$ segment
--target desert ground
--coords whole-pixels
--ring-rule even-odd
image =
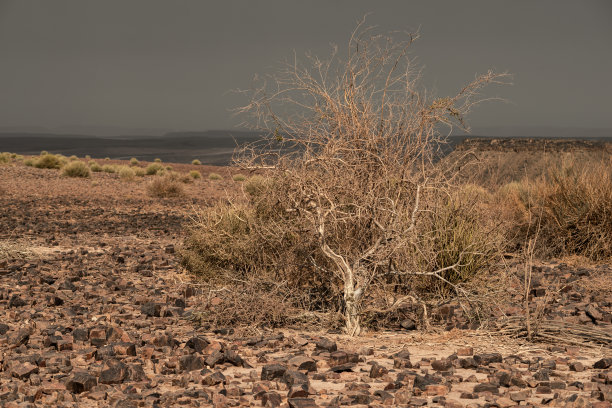
[[[185,238],[185,228],[199,207],[210,206],[232,194],[239,195],[242,183],[231,178],[241,172],[234,168],[168,163],[176,173],[198,170],[203,177],[183,184],[184,194],[175,198],[152,197],[146,189],[153,175],[124,181],[116,173],[95,172],[88,178],[65,177],[59,170],[30,167],[15,159],[0,165],[0,405],[6,407],[168,407],[181,406],[248,407],[386,406],[495,407],[531,406],[570,407],[611,407],[612,399],[612,301],[603,287],[611,282],[612,264],[604,262],[590,263],[554,259],[535,262],[530,301],[550,299],[543,303],[548,324],[537,341],[530,342],[512,327],[512,319],[521,317],[520,298],[498,309],[496,320],[506,319],[506,326],[472,325],[456,304],[432,311],[433,325],[428,331],[405,322],[350,338],[334,330],[265,329],[244,336],[230,327],[202,327],[193,317],[204,303],[223,308],[224,291],[213,294],[182,267],[178,252]],[[119,165],[129,161],[98,160],[100,164]],[[222,176],[219,180],[208,179],[211,171]]]

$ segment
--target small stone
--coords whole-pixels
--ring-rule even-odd
[[[261,380],[268,380],[268,381],[283,377],[283,376],[287,370],[287,367],[279,364],[270,364],[262,367],[261,376]]]
[[[448,387],[444,385],[433,384],[431,385],[427,385],[425,388],[425,395],[430,396],[442,396],[447,395],[449,391]]]
[[[0,323],[0,335],[4,335],[5,334],[9,331],[10,327],[7,325],[3,323]]]
[[[27,344],[29,342],[30,336],[30,332],[27,328],[22,328],[17,332],[10,336],[8,340],[10,344],[16,347]]]
[[[294,367],[298,370],[305,370],[309,372],[317,372],[317,367],[316,363],[312,358],[304,356],[296,356],[289,360],[289,364]]]
[[[336,342],[333,341],[324,337],[323,337],[316,342],[316,349],[319,350],[327,351],[331,353],[337,350],[337,346]]]
[[[214,372],[205,376],[202,380],[202,384],[210,386],[213,386],[218,384],[225,383],[226,379],[226,378],[221,372],[217,371]]]
[[[126,379],[128,373],[127,366],[123,363],[117,360],[109,359],[106,360],[104,365],[106,368],[101,371],[99,381],[103,384],[118,384],[122,382]]]
[[[216,351],[211,354],[205,359],[205,363],[210,367],[212,368],[216,365],[223,363],[225,358],[225,354],[219,351]]]
[[[512,392],[508,395],[512,401],[519,402],[527,400],[531,395],[529,390],[524,390],[522,391]]]
[[[489,392],[493,394],[497,394],[499,393],[499,389],[496,385],[489,383],[480,383],[475,386],[473,390],[474,393]]]
[[[97,385],[97,379],[93,376],[88,373],[80,372],[74,374],[66,383],[66,389],[75,394],[90,391],[93,387]]]
[[[417,325],[416,324],[412,319],[406,318],[400,322],[400,327],[405,330],[412,331],[410,330],[415,330],[417,329]]]
[[[352,371],[356,364],[352,363],[345,363],[347,364],[342,364],[331,367],[329,371],[337,373]]]
[[[22,298],[15,294],[10,299],[8,305],[9,308],[18,307],[22,307],[28,304]]]
[[[282,397],[278,393],[274,392],[266,392],[262,394],[261,398],[261,402],[262,406],[267,407],[277,407],[281,405],[282,401]]]
[[[474,360],[480,365],[488,365],[492,363],[500,363],[503,361],[502,357],[500,353],[486,353],[482,354],[474,355]]]
[[[447,371],[452,368],[452,362],[447,359],[444,359],[440,360],[435,360],[431,362],[431,365],[434,370],[439,371]]]
[[[200,370],[206,367],[205,359],[201,356],[193,354],[188,354],[190,355],[185,355],[180,357],[179,362],[179,366],[182,371],[188,371],[188,372],[196,370]]]
[[[594,363],[593,368],[598,369],[606,369],[612,366],[612,358],[603,358]]]
[[[202,352],[209,344],[209,343],[206,339],[202,337],[197,336],[190,339],[186,342],[186,346],[194,350],[199,353],[203,353]]]
[[[387,374],[388,370],[384,367],[375,362],[374,362],[371,367],[370,372],[369,374],[370,378],[379,378]]]
[[[456,352],[457,356],[472,356],[473,354],[473,348],[471,347],[466,347],[462,348],[458,348]]]
[[[318,406],[312,398],[289,398],[287,402],[288,402],[290,408],[317,408]]]
[[[12,376],[21,379],[25,379],[29,378],[32,374],[40,372],[37,366],[28,362],[25,362],[20,364],[18,363],[13,364],[13,366],[10,371]]]
[[[161,311],[163,305],[159,303],[151,302],[146,302],[148,303],[144,303],[141,307],[141,313],[149,317],[160,317]]]
[[[571,371],[580,372],[584,371],[585,367],[584,366],[581,362],[573,362],[571,363],[570,363],[569,367]]]
[[[299,371],[291,370],[286,370],[282,376],[282,381],[290,387],[299,384],[309,384],[308,376]]]

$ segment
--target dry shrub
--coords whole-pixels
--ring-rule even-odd
[[[117,169],[117,167],[116,165],[112,165],[106,164],[102,166],[101,169],[103,172],[111,174],[116,173]]]
[[[450,185],[433,163],[440,138],[440,126],[466,126],[462,118],[480,99],[478,92],[487,84],[499,83],[503,76],[489,72],[477,78],[452,97],[432,98],[418,86],[418,69],[407,55],[414,36],[398,41],[360,26],[351,37],[345,61],[335,54],[328,60],[310,57],[306,66],[293,61],[253,92],[251,103],[242,110],[255,116],[258,130],[268,131],[268,141],[245,147],[237,163],[250,170],[265,168],[265,177],[253,178],[244,183],[249,202],[206,209],[192,227],[184,249],[185,264],[192,270],[200,273],[212,284],[227,285],[256,276],[267,281],[285,284],[294,289],[289,300],[291,305],[307,310],[343,315],[345,331],[350,335],[358,335],[361,329],[361,317],[367,308],[378,301],[374,288],[392,281],[404,298],[421,289],[432,295],[439,290],[430,284],[416,285],[415,280],[433,280],[457,293],[465,292],[460,285],[489,264],[491,255],[483,245],[484,233],[478,230],[479,220],[461,200],[455,200],[447,194]],[[308,294],[305,306],[299,302]],[[392,311],[400,302],[386,309]]]
[[[118,171],[119,178],[124,181],[132,181],[135,179],[136,175],[135,171],[131,168],[127,166],[121,166]]]
[[[136,176],[138,177],[142,177],[146,175],[146,170],[140,167],[133,167],[133,170]]]
[[[201,165],[201,161],[197,159],[192,160],[192,165]]]
[[[541,233],[543,244],[555,255],[574,254],[583,255],[595,261],[612,257],[612,160],[583,165],[567,164],[552,168],[545,179],[538,182],[536,205],[531,208],[532,215],[541,217]]]
[[[10,163],[11,161],[11,157],[10,153],[3,152],[5,153],[0,153],[0,164],[5,163]]]
[[[133,157],[130,160],[130,164],[133,166],[137,166],[139,164],[139,160],[137,158]]]
[[[196,170],[192,170],[189,172],[189,176],[194,179],[201,179],[201,177],[202,177],[200,172]]]
[[[155,175],[163,171],[164,170],[164,166],[159,163],[150,163],[146,168],[146,175]]]
[[[33,158],[28,158],[23,161],[24,165],[30,167],[34,167],[36,160]]]
[[[49,154],[42,154],[34,163],[34,167],[39,168],[58,169],[62,167],[62,160],[57,155]]]
[[[101,166],[96,162],[92,160],[89,163],[90,170],[93,172],[102,172],[102,166]]]
[[[184,195],[184,191],[183,187],[181,183],[177,178],[169,175],[155,177],[147,186],[147,190],[149,194],[154,197],[163,198],[180,197]]]
[[[87,164],[81,161],[76,160],[71,162],[62,168],[62,175],[69,177],[88,178],[91,176],[91,172]]]
[[[217,173],[212,172],[211,174],[210,172],[208,176],[209,180],[221,180],[222,178],[222,176]]]

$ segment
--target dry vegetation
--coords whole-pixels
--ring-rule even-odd
[[[417,71],[407,53],[415,37],[398,42],[361,27],[351,37],[345,61],[334,55],[326,62],[312,56],[305,65],[290,63],[268,82],[253,92],[251,104],[242,110],[254,115],[260,128],[271,133],[268,148],[262,153],[262,145],[248,146],[239,157],[238,164],[247,169],[265,169],[264,175],[245,183],[248,200],[206,209],[195,222],[183,252],[186,265],[215,285],[232,285],[232,291],[265,293],[285,306],[271,323],[294,320],[298,316],[342,315],[344,330],[352,336],[361,332],[361,317],[373,309],[381,315],[391,314],[406,303],[423,303],[451,295],[470,299],[464,283],[487,272],[499,254],[495,226],[482,222],[476,202],[468,195],[453,193],[454,184],[432,161],[443,127],[464,126],[463,116],[480,100],[479,91],[488,84],[504,82],[504,76],[489,72],[476,78],[453,97],[431,98],[419,88]],[[235,323],[235,317],[226,316],[227,323]],[[287,292],[268,288],[291,288]]]

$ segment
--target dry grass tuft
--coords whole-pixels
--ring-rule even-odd
[[[167,198],[180,197],[184,195],[184,189],[181,183],[177,178],[170,175],[163,176],[154,177],[152,181],[147,185],[147,190],[150,195],[154,197],[163,198]]]
[[[63,167],[62,171],[62,175],[69,177],[88,178],[92,175],[90,169],[85,162],[80,161],[76,160],[77,161],[71,161],[70,163]]]

